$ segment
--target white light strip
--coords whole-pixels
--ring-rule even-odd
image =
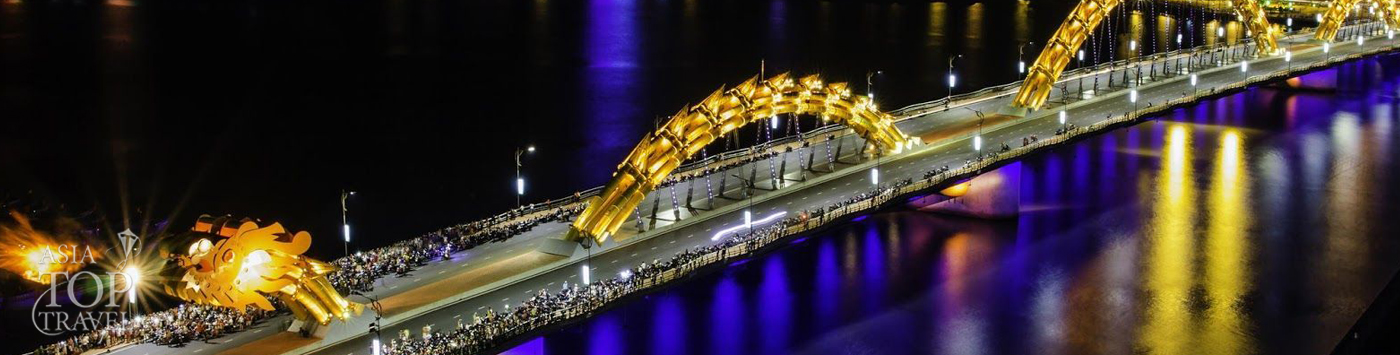
[[[744,224],[740,224],[740,225],[724,229],[715,233],[711,241],[717,241],[726,234],[731,233],[748,226]],[[767,223],[786,214],[786,211],[780,211],[762,219],[753,222],[754,225]]]

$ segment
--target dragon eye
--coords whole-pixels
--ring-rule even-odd
[[[252,251],[244,260],[244,266],[255,266],[260,265],[266,263],[270,261],[270,255],[265,251],[260,249]]]
[[[229,263],[233,262],[235,255],[234,256],[234,251],[230,250],[226,250],[222,255],[223,262],[228,263]]]
[[[208,252],[212,246],[212,243],[206,239],[199,239],[191,244],[188,251],[188,255],[193,256],[198,256]]]

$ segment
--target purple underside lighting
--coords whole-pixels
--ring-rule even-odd
[[[854,222],[859,222],[864,220],[868,218],[870,216],[866,215],[862,215],[851,220]]]

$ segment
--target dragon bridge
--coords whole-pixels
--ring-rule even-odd
[[[732,88],[721,88],[697,104],[684,107],[656,130],[644,137],[619,166],[600,194],[589,198],[585,209],[573,223],[565,240],[582,243],[586,238],[600,244],[617,231],[633,209],[675,169],[710,143],[748,124],[782,114],[816,115],[851,128],[874,146],[878,154],[892,154],[911,147],[916,142],[894,126],[892,116],[883,112],[866,96],[853,96],[847,83],[825,83],[817,74],[795,79],[788,72],[766,79],[756,76]]]
[[[1011,106],[1027,109],[1036,109],[1044,104],[1063,71],[1082,44],[1108,14],[1125,0],[1081,0],[1079,3],[1052,36],[1032,66]],[[1246,24],[1255,37],[1255,41],[1260,53],[1273,54],[1279,52],[1275,37],[1276,30],[1268,22],[1263,9],[1256,0],[1232,0],[1233,9],[1242,22]],[[1356,0],[1334,0],[1339,2]]]

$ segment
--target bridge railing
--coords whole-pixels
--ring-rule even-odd
[[[985,88],[975,91],[909,105],[889,112],[901,120],[940,110],[944,107],[951,107],[959,102],[982,98],[993,93],[1008,93],[1019,89],[1024,80],[1018,80],[1009,83]],[[1128,58],[1067,70],[1062,73],[1061,77],[1055,84],[1066,84],[1070,81],[1084,75],[1096,74],[1129,66],[1132,63],[1147,60],[1157,60],[1221,48],[1219,43],[1214,45],[1200,45],[1194,47],[1150,54],[1132,58]],[[1244,38],[1229,46],[1240,46],[1252,44],[1253,38]],[[1291,36],[1306,32],[1295,31]]]

